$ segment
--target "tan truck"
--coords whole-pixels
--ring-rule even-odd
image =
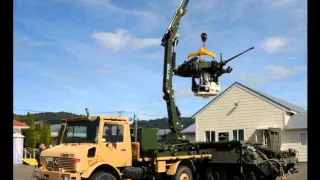
[[[192,180],[196,170],[196,166],[198,162],[202,162],[211,157],[211,154],[206,154],[200,151],[197,153],[192,151],[186,152],[171,152],[169,149],[162,152],[156,152],[157,140],[157,135],[155,129],[141,129],[138,132],[138,142],[132,142],[132,132],[130,129],[128,118],[124,117],[110,116],[104,116],[92,117],[90,116],[63,120],[60,132],[59,131],[60,144],[44,151],[41,154],[41,166],[38,171],[37,175],[39,180],[45,179],[56,180],[78,180],[82,179],[97,180],[143,179],[147,177],[172,178],[176,180]]]

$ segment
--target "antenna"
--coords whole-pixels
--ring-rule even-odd
[[[119,113],[119,118],[122,114],[123,113],[125,112],[123,111],[119,111],[116,113]]]

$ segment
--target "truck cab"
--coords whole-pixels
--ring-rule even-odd
[[[41,153],[41,166],[39,169],[39,179],[60,179],[62,176],[64,180],[69,179],[79,180],[82,178],[89,178],[94,171],[99,168],[107,168],[109,172],[113,172],[115,178],[120,176],[119,168],[132,166],[132,160],[131,137],[129,123],[127,117],[107,116],[98,116],[96,117],[82,117],[63,120],[59,136],[58,145],[46,150]]]

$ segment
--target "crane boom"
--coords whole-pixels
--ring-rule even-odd
[[[171,132],[169,135],[168,139],[183,139],[180,133],[184,128],[183,123],[181,119],[181,115],[179,110],[175,103],[174,94],[174,89],[172,83],[173,75],[192,78],[192,85],[191,89],[194,93],[194,95],[205,98],[215,96],[219,93],[220,90],[219,77],[226,73],[231,73],[232,69],[229,65],[226,69],[224,67],[228,62],[253,49],[253,47],[225,61],[222,60],[222,55],[220,62],[215,61],[215,54],[205,48],[205,42],[207,38],[207,34],[202,32],[201,37],[204,45],[197,53],[188,53],[188,60],[176,68],[176,49],[178,42],[179,35],[178,33],[180,20],[185,13],[189,0],[182,0],[163,36],[161,45],[164,47],[164,60],[163,83],[163,91],[164,95],[163,98],[166,102],[169,124]],[[207,61],[201,58],[202,55],[206,55],[211,57],[212,61]],[[196,79],[199,79],[199,84],[196,83]]]
[[[173,17],[170,23],[163,36],[161,45],[164,46],[164,61],[163,84],[163,91],[164,95],[163,98],[166,102],[168,115],[168,119],[171,133],[169,138],[178,139],[182,139],[180,132],[184,129],[183,124],[181,120],[181,115],[178,108],[175,103],[174,96],[174,90],[172,85],[173,71],[174,67],[175,69],[176,48],[178,41],[178,34],[179,24],[181,17],[185,14],[186,10],[189,0],[182,0]]]

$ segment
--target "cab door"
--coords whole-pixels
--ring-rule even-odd
[[[114,166],[118,167],[122,167],[127,166],[128,162],[130,159],[128,157],[128,153],[129,155],[131,150],[127,149],[127,143],[129,143],[130,142],[126,142],[124,134],[125,133],[123,124],[119,124],[107,122],[104,122],[102,134],[101,152],[99,156],[103,159],[102,160],[107,162]]]

